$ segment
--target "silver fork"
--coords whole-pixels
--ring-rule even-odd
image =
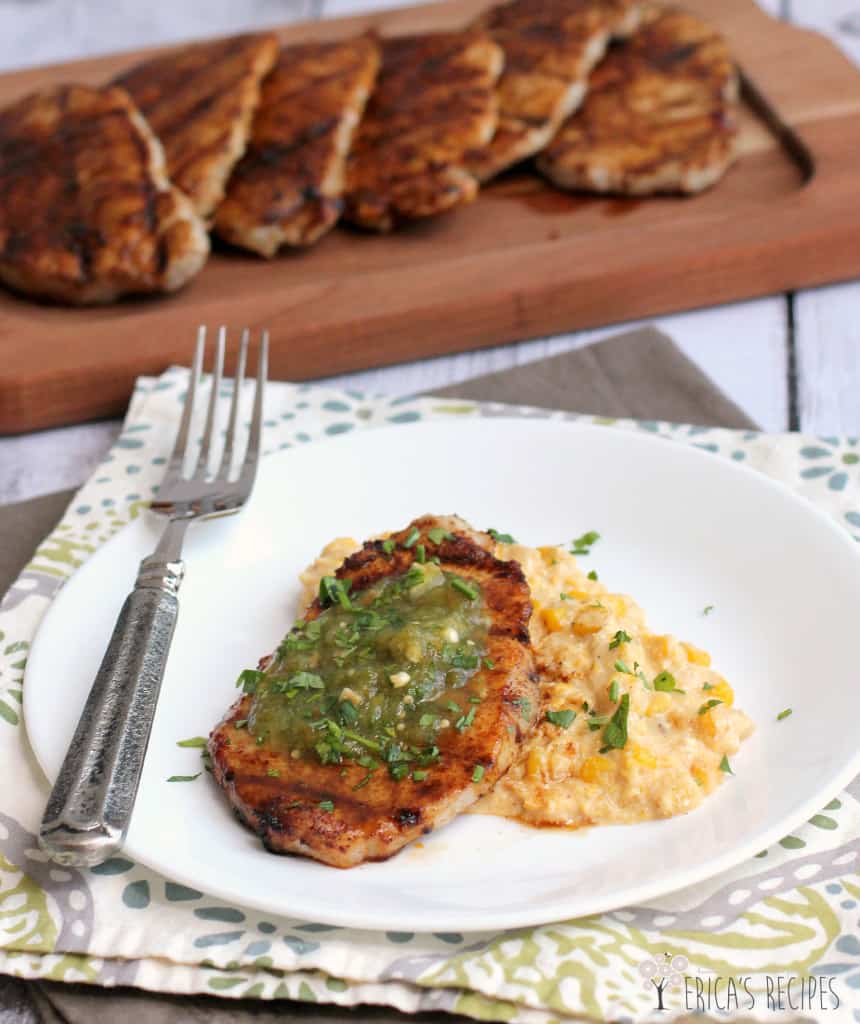
[[[248,443],[237,474],[232,473],[241,391],[250,338],[249,329],[243,330],[223,454],[215,472],[210,472],[227,329],[219,328],[211,390],[201,448],[190,477],[183,473],[190,449],[191,422],[203,364],[207,329],[200,327],[190,381],[176,443],[152,509],[169,519],[154,553],[141,562],[135,586],[125,602],[45,810],[38,839],[42,848],[56,863],[80,866],[97,866],[121,849],[130,821],[178,612],[177,594],[185,571],[180,548],[189,522],[238,512],[248,499],[254,483],[259,456],[268,351],[268,332],[262,331],[254,404]]]

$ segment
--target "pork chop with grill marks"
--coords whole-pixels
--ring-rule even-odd
[[[248,150],[233,172],[226,197],[216,212],[215,230],[225,240],[271,258],[284,245],[299,247],[313,244],[336,223],[341,213],[345,160],[379,67],[379,47],[374,37],[367,35],[340,42],[301,44],[284,48],[273,71],[264,83],[260,105],[253,124]]]
[[[490,552],[491,541],[458,519],[424,516],[386,540],[370,541],[344,562],[335,577],[322,580],[336,612],[344,601],[352,608],[345,617],[350,628],[334,634],[337,653],[348,659],[351,644],[360,646],[375,628],[386,651],[406,651],[412,670],[384,676],[376,698],[347,688],[331,697],[323,687],[339,690],[342,682],[303,672],[280,681],[286,650],[311,649],[306,656],[318,664],[327,656],[317,647],[330,629],[332,611],[316,600],[273,657],[260,663],[267,670],[213,732],[208,742],[215,780],[223,787],[239,819],[256,831],[269,851],[302,854],[341,868],[388,858],[412,840],[450,821],[486,793],[510,766],[538,707],[538,687],[528,635],[531,605],[528,587],[518,563],[498,561]],[[437,588],[410,600],[436,600],[440,607],[480,608],[484,649],[479,651],[449,626],[439,625],[440,640],[431,632],[421,637],[390,625],[404,625],[397,610],[380,628],[372,598],[383,588]],[[301,713],[321,740],[315,748],[291,751],[273,743],[270,732],[256,732],[274,691],[285,702],[319,694],[305,706],[322,708]],[[425,642],[424,655],[445,658],[444,691],[422,699],[416,686],[422,667],[409,646]],[[337,750],[376,718],[382,730],[388,712],[408,729],[430,728],[431,746],[413,746],[399,724],[341,755]],[[349,716],[329,723],[322,716],[337,717],[338,709],[349,708]],[[459,683],[451,680],[468,668],[472,673]]]
[[[272,69],[280,47],[274,34],[260,35],[242,35],[188,46],[140,64],[117,78],[114,83],[128,91],[164,147],[170,179],[191,199],[199,216],[207,219],[223,196],[227,180],[234,165],[244,152],[253,114],[259,99],[261,79]]]
[[[694,16],[678,9],[652,6],[645,12],[641,29],[627,42],[613,48],[591,75],[588,94],[583,107],[567,120],[538,160],[538,169],[557,186],[588,191],[640,195],[668,192],[696,193],[712,185],[723,175],[735,158],[736,125],[734,111],[738,95],[738,77],[729,49],[718,32]]]
[[[498,119],[494,87],[502,68],[503,50],[482,31],[472,30],[385,39],[380,75],[347,164],[346,218],[361,227],[387,232],[403,222],[436,215],[476,198],[479,183],[466,167],[466,153],[487,143],[493,137]]]
[[[168,182],[162,148],[127,94],[122,89],[66,85],[30,95],[0,112],[0,279],[16,290],[40,297],[76,304],[108,303],[123,295],[174,291],[200,271],[209,253],[208,235],[188,199]]]
[[[469,168],[483,183],[515,163],[534,155],[549,142],[565,118],[579,106],[585,96],[589,73],[604,54],[611,38],[624,38],[635,30],[639,17],[639,0],[511,0],[490,9],[477,21],[505,51],[505,67],[498,85],[499,123],[495,135],[486,146],[469,154]]]

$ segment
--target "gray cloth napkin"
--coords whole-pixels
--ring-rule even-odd
[[[565,410],[612,417],[629,417],[745,429],[757,426],[678,350],[671,340],[652,327],[630,331],[578,350],[434,391],[434,395]],[[123,1020],[130,1024],[253,1024],[395,1024],[402,1021],[423,1022],[442,1019],[433,1013],[408,1016],[390,1008],[360,1007],[349,1009],[280,1002],[218,1000],[207,996],[189,997],[41,982],[26,983],[0,977],[0,1024],[91,1024],[96,1021]],[[0,594],[4,593],[31,556],[33,551],[60,519],[74,492],[64,491],[0,509]],[[445,1024],[466,1020],[445,1015]]]

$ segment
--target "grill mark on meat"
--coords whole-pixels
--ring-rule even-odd
[[[477,183],[464,166],[468,150],[485,142],[492,134],[498,118],[493,88],[501,68],[502,53],[484,32],[473,30],[457,33],[439,33],[390,39],[383,44],[383,63],[377,84],[347,163],[346,217],[360,226],[377,230],[390,230],[402,222],[436,215],[476,197]]]
[[[737,74],[729,50],[717,32],[694,16],[673,7],[647,6],[641,28],[629,41],[614,47],[590,77],[589,93],[582,108],[566,121],[537,162],[538,168],[558,186],[590,191],[640,195],[662,192],[697,192],[715,183],[734,160],[736,127],[733,112],[738,90]]]
[[[15,289],[55,300],[81,303],[110,301],[122,294],[150,292],[179,286],[199,269],[208,251],[208,239],[183,197],[169,187],[160,162],[160,149],[124,91],[109,87],[101,90],[80,86],[63,86],[30,95],[0,113],[0,278]]]
[[[334,225],[342,210],[343,166],[352,135],[376,76],[379,60],[379,46],[373,37],[365,36],[343,42],[298,44],[284,49],[264,86],[247,151],[235,169],[225,199],[216,213],[215,227],[221,237],[269,258],[283,245],[300,246],[312,244]]]
[[[143,63],[120,75],[114,82],[130,92],[164,146],[169,173],[175,184],[188,194],[200,214],[208,217],[221,198],[231,169],[244,151],[253,111],[257,104],[261,79],[269,71],[277,56],[277,40],[272,34],[238,36],[184,47]]]

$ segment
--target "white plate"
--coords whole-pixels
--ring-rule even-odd
[[[190,528],[180,615],[127,847],[128,854],[169,877],[232,902],[311,921],[377,929],[460,931],[521,926],[600,912],[653,898],[726,870],[780,838],[826,803],[860,768],[856,741],[860,688],[849,681],[846,660],[860,617],[860,551],[825,515],[759,474],[685,446],[617,430],[558,422],[494,419],[431,423],[367,432],[277,454],[264,460],[253,500],[243,515]],[[167,776],[199,770],[199,751],[177,748],[178,739],[207,734],[235,697],[235,676],[275,646],[293,620],[298,594],[297,573],[335,536],[367,537],[425,512],[461,514],[477,526],[509,531],[526,544],[560,543],[593,528],[602,534],[589,561],[611,589],[631,593],[644,605],[654,630],[671,632],[708,649],[758,727],[732,764],[736,773],[694,813],[671,820],[582,831],[534,830],[499,819],[467,815],[388,862],[341,871],[299,858],[273,856],[236,820],[208,774],[190,784],[167,784]],[[159,520],[145,515],[100,549],[64,587],[43,621],[27,665],[25,719],[36,757],[53,780],[138,562],[155,546]],[[780,723],[775,715],[788,706],[795,713]]]

